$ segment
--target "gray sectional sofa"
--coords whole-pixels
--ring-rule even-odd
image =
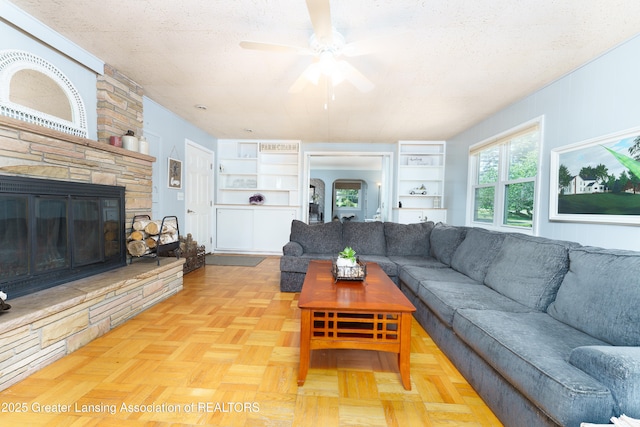
[[[294,220],[289,241],[284,247],[280,263],[282,291],[300,292],[309,259],[331,259],[346,246],[352,246],[364,262],[377,262],[416,307],[415,317],[506,426],[579,426],[581,422],[608,423],[611,416],[626,415],[640,419],[640,252],[609,250],[515,233],[499,233],[482,229],[429,223],[416,224],[335,222],[314,226]]]

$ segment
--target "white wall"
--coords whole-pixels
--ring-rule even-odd
[[[502,110],[479,124],[448,140],[447,149],[446,181],[447,205],[450,223],[460,225],[465,224],[466,209],[468,148],[474,144],[539,116],[544,116],[542,164],[540,182],[542,193],[539,215],[541,220],[538,235],[577,242],[582,244],[613,248],[640,250],[640,227],[634,226],[556,222],[549,222],[550,150],[570,144],[624,130],[640,125],[640,35],[632,39],[544,88]]]

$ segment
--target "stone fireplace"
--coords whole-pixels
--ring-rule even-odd
[[[68,263],[74,271],[93,265],[99,258],[116,267],[108,271],[92,271],[90,277],[85,270],[78,276],[52,287],[45,286],[56,282],[56,277],[49,277],[37,286],[36,292],[20,296],[19,292],[6,291],[11,309],[0,313],[0,391],[54,361],[70,353],[148,308],[182,290],[183,259],[169,258],[142,260],[127,265],[121,247],[123,236],[120,231],[137,215],[151,214],[152,198],[152,168],[154,157],[0,116],[0,181],[20,185],[25,182],[48,181],[40,196],[27,196],[20,201],[13,196],[22,192],[0,191],[5,198],[4,207],[0,204],[0,221],[13,221],[6,227],[0,223],[0,239],[13,241],[26,228],[16,219],[25,201],[30,212],[47,211],[31,227],[48,229],[46,246],[39,243],[28,248],[13,248],[30,260],[32,270],[24,270],[25,266],[10,260],[13,276],[17,271],[35,278],[45,266],[58,273]],[[78,226],[78,230],[107,234],[111,229],[109,224],[114,218],[122,225],[117,237],[97,244],[98,250],[87,252],[85,242],[68,228]],[[76,225],[62,220],[61,212],[69,212]],[[1,274],[5,274],[6,256],[0,253]],[[73,196],[67,194],[69,189],[79,192]],[[65,189],[61,196],[56,186]],[[108,192],[115,188],[118,195]],[[34,237],[28,237],[27,242],[33,242]],[[40,253],[40,246],[48,248]]]

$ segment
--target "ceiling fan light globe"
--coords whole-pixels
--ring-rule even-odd
[[[316,85],[318,84],[322,71],[321,67],[319,63],[312,63],[304,72],[305,78],[310,82]]]
[[[336,86],[343,82],[345,80],[345,76],[339,71],[337,70],[330,76],[333,87],[334,86]]]
[[[323,74],[327,76],[332,76],[337,70],[337,63],[332,52],[328,51],[323,51],[319,56],[319,63]]]

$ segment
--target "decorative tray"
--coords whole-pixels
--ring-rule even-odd
[[[356,261],[356,266],[337,266],[336,259],[332,259],[332,274],[336,282],[339,281],[364,281],[366,274],[366,264],[358,259]]]

